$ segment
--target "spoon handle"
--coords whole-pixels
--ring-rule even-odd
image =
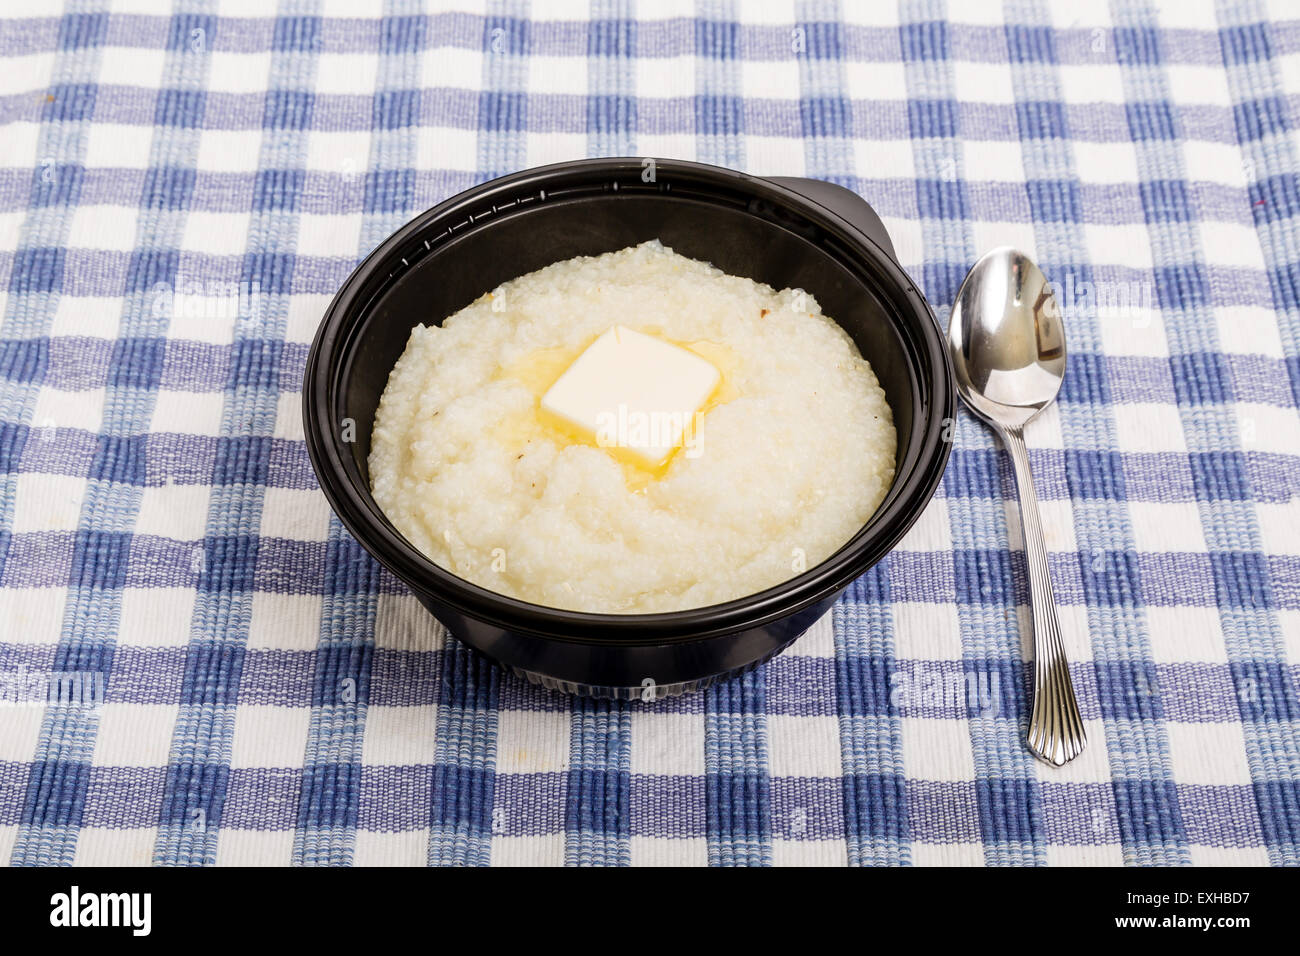
[[[1031,599],[1035,659],[1032,706],[1027,742],[1031,751],[1042,760],[1059,767],[1079,755],[1086,743],[1086,734],[1074,691],[1060,630],[1037,499],[1022,430],[1019,426],[1001,428],[1003,439],[1012,460],[1019,495],[1021,519]]]

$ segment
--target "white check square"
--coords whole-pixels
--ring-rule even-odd
[[[967,61],[958,59],[951,62],[953,77],[953,88],[957,99],[962,101],[1005,105],[1015,103],[1010,64],[1004,63],[988,63]]]
[[[137,233],[138,209],[133,207],[96,205],[92,206],[78,206],[73,214],[69,230],[68,245],[75,247],[121,252],[129,252],[136,248],[138,241]]]
[[[96,81],[100,84],[146,88],[152,90],[162,86],[167,51],[139,46],[123,47],[105,46],[100,55],[99,74]]]
[[[832,716],[796,716],[781,714],[768,714],[769,772],[772,777],[786,777],[840,779],[843,772],[841,757],[838,717]]]
[[[315,85],[316,94],[358,95],[371,96],[377,88],[377,80],[379,57],[378,53],[344,53],[323,52],[317,55]]]
[[[185,647],[188,643],[191,631],[191,619],[196,593],[190,586],[163,588],[126,588],[123,592],[118,639],[120,644],[138,647]],[[202,556],[202,550],[196,547],[189,549],[193,561]]]
[[[694,776],[705,773],[705,731],[703,715],[698,714],[657,712],[652,704],[634,711],[632,717],[631,771],[635,774]]]
[[[85,133],[85,152],[84,163],[87,168],[106,168],[145,169],[151,165],[154,130],[152,126],[103,123],[90,123]]]
[[[1094,104],[1099,103],[1122,104],[1127,101],[1123,85],[1123,75],[1119,67],[1112,63],[1083,65],[1065,64],[1058,67],[1062,101],[1067,104]]]
[[[204,129],[199,136],[197,168],[204,173],[225,173],[229,172],[250,173],[259,168],[262,133],[261,129],[245,130],[226,130]]]
[[[311,706],[286,706],[242,703],[237,709],[234,730],[231,743],[231,769],[262,767],[277,767],[292,768],[303,767],[312,712]]]
[[[143,489],[135,532],[142,535],[153,535],[182,542],[200,542],[205,535],[210,493],[209,485],[171,483]]]
[[[102,708],[91,765],[103,767],[162,767],[168,764],[173,733],[179,709],[177,704],[109,703]]]
[[[225,400],[225,392],[184,392],[161,388],[155,401],[150,430],[155,433],[174,433],[214,437],[221,434]]]
[[[206,86],[210,92],[243,94],[264,93],[271,84],[271,52],[243,53],[228,52],[215,48],[208,51],[209,65]]]
[[[246,212],[240,213],[208,212],[195,210],[187,213],[182,240],[182,248],[191,251],[216,255],[242,255],[248,246],[251,214]]]

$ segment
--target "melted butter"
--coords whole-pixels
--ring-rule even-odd
[[[500,377],[511,378],[525,385],[538,400],[591,343],[587,342],[578,347],[560,347],[536,350],[513,363],[500,369]]]
[[[522,454],[530,442],[547,438],[561,447],[580,445],[597,448],[611,456],[622,468],[626,485],[634,493],[643,494],[650,484],[663,478],[671,468],[683,446],[679,445],[660,467],[651,469],[620,447],[599,444],[594,438],[576,430],[541,409],[540,400],[546,392],[594,340],[594,336],[579,346],[539,349],[500,369],[497,377],[517,381],[530,391],[533,400],[531,409],[506,416],[498,422],[492,433],[494,438]],[[702,416],[739,396],[734,376],[738,365],[735,354],[725,346],[707,341],[682,342],[669,338],[654,328],[637,328],[642,332],[653,335],[693,352],[711,363],[719,372],[719,382],[698,413]]]

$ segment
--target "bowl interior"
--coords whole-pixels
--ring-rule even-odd
[[[525,207],[435,246],[432,252],[409,264],[376,296],[354,333],[341,378],[341,416],[356,422],[348,470],[369,491],[368,459],[374,413],[391,370],[415,325],[438,323],[499,284],[555,262],[580,255],[596,255],[657,238],[680,254],[707,261],[728,273],[766,283],[776,288],[797,287],[808,291],[850,335],[874,369],[893,411],[898,443],[896,475],[887,503],[919,455],[919,416],[925,404],[915,367],[915,350],[899,329],[905,326],[886,295],[837,260],[802,231],[796,216],[785,222],[778,211],[717,205],[662,195],[641,196],[617,193]]]

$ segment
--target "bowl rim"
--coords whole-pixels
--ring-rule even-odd
[[[356,266],[327,306],[308,353],[302,389],[305,438],[311,463],[323,493],[344,526],[365,549],[416,593],[426,592],[457,612],[512,632],[572,643],[633,644],[701,640],[764,625],[789,616],[840,591],[887,554],[917,520],[939,485],[952,447],[943,424],[956,416],[952,362],[935,317],[918,289],[894,258],[854,223],[799,192],[756,175],[693,161],[653,158],[658,182],[684,181],[736,188],[792,208],[832,237],[840,249],[870,262],[894,286],[885,303],[901,314],[905,303],[915,320],[917,343],[930,358],[930,401],[915,413],[922,440],[906,494],[887,492],[883,505],[834,552],[816,565],[766,589],[717,604],[664,612],[626,614],[571,610],[540,605],[496,592],[460,577],[436,564],[408,542],[384,515],[367,487],[363,492],[349,476],[342,457],[351,454],[337,429],[324,424],[336,420],[337,392],[353,337],[372,303],[399,269],[378,280],[381,288],[368,291],[385,264],[436,222],[450,222],[445,236],[498,210],[492,199],[531,190],[546,200],[545,186],[573,173],[607,177],[617,191],[619,179],[640,178],[647,156],[573,160],[527,169],[477,184],[420,213],[398,228]],[[916,369],[908,365],[915,388]]]

